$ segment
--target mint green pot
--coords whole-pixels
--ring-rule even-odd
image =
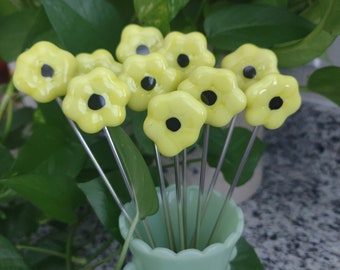
[[[198,249],[188,248],[177,253],[169,249],[165,222],[162,203],[160,199],[160,195],[158,190],[160,205],[159,211],[154,215],[146,218],[155,243],[156,248],[152,249],[145,241],[135,238],[130,243],[129,247],[132,254],[132,262],[127,265],[123,270],[187,270],[191,269],[200,270],[226,270],[230,269],[229,263],[236,255],[237,251],[235,245],[242,234],[244,225],[244,220],[242,210],[231,200],[224,211],[221,225],[216,232],[211,245],[205,246],[225,198],[219,192],[214,192],[209,203],[204,221],[201,226],[201,232],[198,245]],[[189,186],[187,189],[187,241],[189,244],[194,233],[196,218],[198,194],[198,186]],[[167,188],[167,196],[169,204],[169,208],[175,239],[176,248],[179,246],[178,231],[178,222],[176,192],[174,185]],[[122,214],[119,219],[119,225],[120,231],[124,239],[126,238],[130,224]],[[132,204],[127,204],[126,209],[133,217],[134,209]],[[146,240],[143,228],[139,223],[138,228]]]

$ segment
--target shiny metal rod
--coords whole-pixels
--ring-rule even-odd
[[[160,154],[158,149],[156,145],[154,145],[156,156],[157,165],[160,179],[160,189],[162,201],[164,215],[167,231],[168,240],[169,244],[169,248],[172,250],[175,250],[175,245],[173,229],[171,219],[171,217],[169,213],[169,206],[167,197],[166,192],[165,181],[162,164]]]
[[[174,158],[175,169],[175,173],[176,193],[177,200],[178,220],[179,240],[180,241],[179,246],[179,251],[184,250],[185,248],[184,233],[183,212],[183,198],[182,181],[181,177],[179,156],[177,154]]]
[[[123,178],[124,183],[127,189],[132,202],[136,208],[138,207],[136,201],[134,194],[133,189],[129,180],[127,176],[126,172],[119,156],[118,152],[109,132],[108,128],[106,126],[103,128],[104,134],[110,147],[111,151],[118,166],[120,172]],[[146,220],[141,220],[148,239],[151,247],[155,249],[155,243],[153,238],[148,224]]]
[[[237,170],[235,176],[229,189],[222,207],[219,213],[217,220],[209,238],[208,245],[210,245],[212,241],[214,234],[220,225],[224,210],[231,198],[234,190],[237,185],[238,182],[242,173],[248,159],[249,155],[254,143],[260,126],[256,126],[253,130],[242,158]]]
[[[210,126],[206,124],[205,128],[203,146],[202,154],[201,167],[200,174],[199,187],[199,191],[197,205],[197,210],[196,221],[193,239],[191,245],[193,247],[199,248],[198,247],[199,237],[201,221],[202,207],[203,198],[204,194],[205,183],[206,171],[207,164],[208,148],[209,142]]]

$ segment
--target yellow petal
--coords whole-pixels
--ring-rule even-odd
[[[73,78],[69,84],[67,93],[63,101],[62,108],[63,111],[66,116],[76,122],[82,130],[88,133],[95,133],[99,131],[105,126],[117,126],[123,123],[126,115],[125,108],[130,96],[130,92],[125,84],[119,80],[113,72],[108,69],[101,67],[99,67],[86,74]]]
[[[144,27],[134,24],[130,24],[123,29],[120,42],[117,47],[116,51],[116,55],[119,61],[123,63],[127,58],[133,55],[139,54],[144,55],[157,51],[162,45],[163,37],[161,33],[157,28],[153,27]]]
[[[279,73],[277,66],[277,58],[275,54],[271,50],[258,47],[252,44],[244,44],[235,51],[231,53],[224,57],[221,63],[221,67],[223,68],[232,70],[236,75],[239,87],[244,91],[250,86],[255,83],[259,81],[267,75],[275,73]]]
[[[57,97],[65,95],[68,82],[76,74],[77,64],[74,56],[68,52],[61,49],[49,42],[42,41],[35,44],[29,49],[22,53],[18,58],[16,62],[16,66],[13,77],[13,83],[18,90],[33,97],[37,102],[49,102]]]
[[[161,154],[168,157],[177,155],[180,152],[185,148],[195,143],[199,136],[200,130],[206,119],[206,111],[202,104],[195,99],[189,94],[182,91],[175,91],[166,94],[155,96],[149,103],[147,116],[143,126],[145,134],[156,144]]]

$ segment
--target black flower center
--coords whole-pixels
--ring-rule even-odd
[[[243,73],[244,77],[251,79],[256,77],[256,70],[253,66],[249,65],[250,66],[246,66],[243,70]]]
[[[51,77],[49,78],[53,77],[54,73],[54,69],[49,65],[47,64],[43,64],[43,66],[41,68],[41,74],[42,76],[48,78],[46,77]]]
[[[170,118],[166,120],[166,125],[169,130],[174,132],[178,131],[181,127],[181,123],[177,118],[173,117]]]
[[[141,81],[141,87],[145,90],[149,91],[153,89],[156,85],[156,79],[150,76],[145,76]]]
[[[189,57],[185,54],[179,54],[177,58],[177,62],[179,66],[183,68],[188,66],[190,62]]]
[[[202,92],[200,97],[201,97],[202,102],[209,106],[211,106],[215,104],[217,100],[217,96],[215,92],[211,90],[206,90]]]
[[[146,55],[150,53],[150,52],[149,48],[145,45],[141,44],[143,45],[139,45],[136,49],[136,54],[142,55]]]
[[[98,110],[105,106],[105,100],[103,96],[96,94],[92,94],[88,100],[88,107],[93,110]]]
[[[283,101],[281,97],[277,96],[273,98],[272,98],[269,103],[269,108],[272,110],[277,110],[281,108],[283,104]]]

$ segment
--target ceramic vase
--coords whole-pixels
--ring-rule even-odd
[[[230,269],[230,261],[236,256],[237,252],[235,246],[242,233],[244,225],[243,213],[234,201],[230,201],[224,209],[220,225],[211,240],[211,244],[207,245],[210,234],[216,222],[217,217],[224,201],[225,197],[216,191],[213,192],[205,213],[200,232],[197,244],[194,248],[190,248],[195,229],[197,209],[197,204],[199,191],[197,186],[188,186],[185,202],[186,209],[185,214],[185,237],[188,248],[180,251],[169,250],[169,245],[167,229],[164,216],[162,200],[158,189],[159,204],[160,202],[159,210],[155,215],[151,216],[146,219],[156,246],[155,248],[151,248],[147,241],[142,225],[138,224],[137,228],[141,233],[144,239],[133,238],[130,243],[129,247],[132,254],[132,262],[125,266],[124,270],[186,270],[190,269],[201,270],[213,269],[214,270],[226,270]],[[175,186],[170,186],[166,190],[175,244],[175,249],[178,250],[180,245],[178,220],[177,201]],[[130,224],[122,214],[119,219],[120,231],[124,239],[127,236]],[[126,209],[132,217],[134,213],[134,208],[131,204],[127,204]]]

